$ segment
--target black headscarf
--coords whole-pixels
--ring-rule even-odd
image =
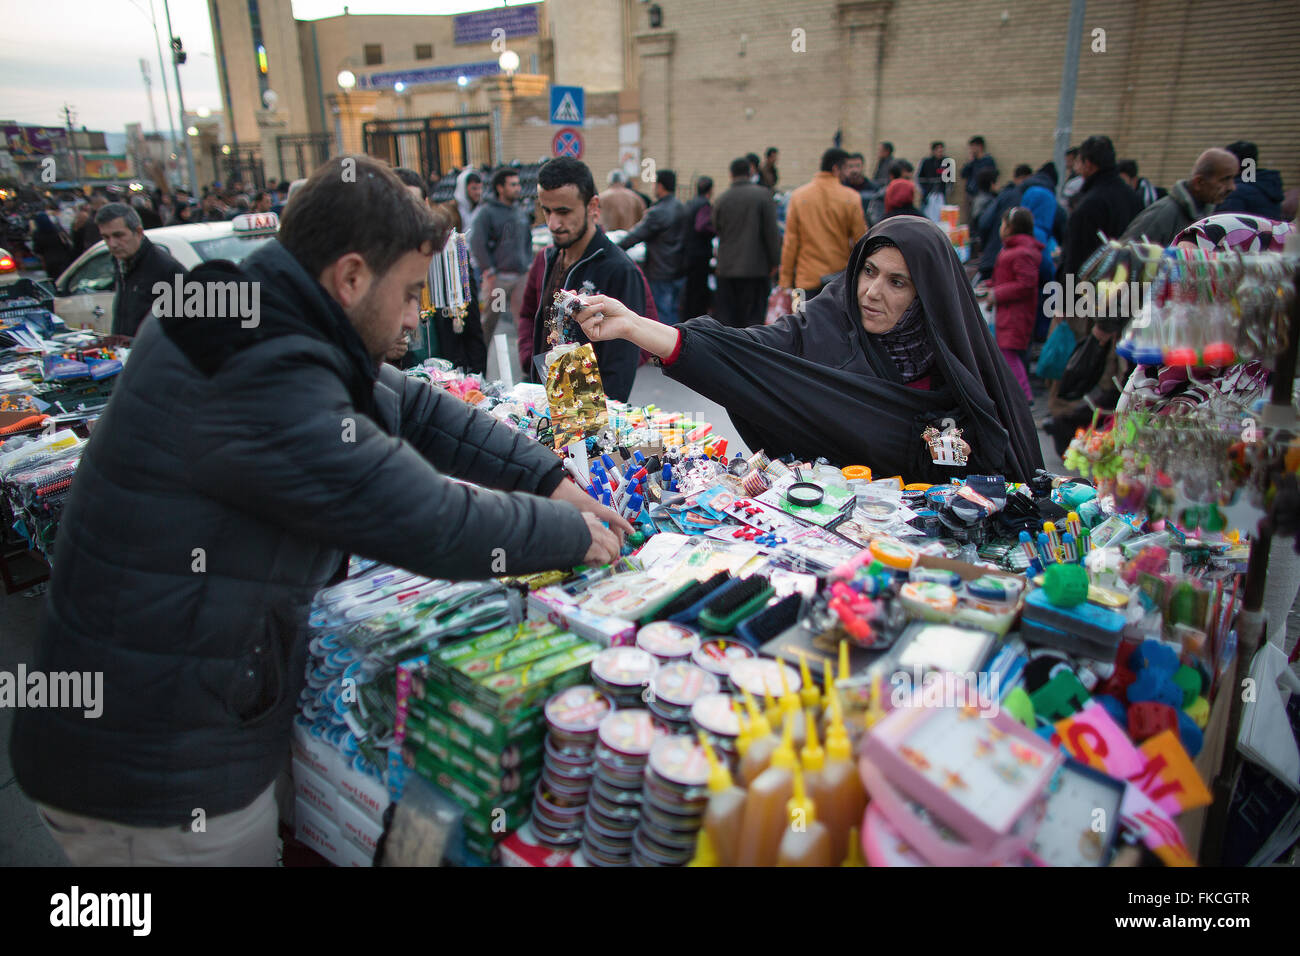
[[[682,324],[682,350],[667,374],[726,407],[734,425],[749,446],[776,456],[792,453],[802,458],[824,456],[839,464],[866,464],[881,476],[899,474],[910,480],[943,480],[964,471],[933,465],[920,433],[952,417],[972,449],[968,472],[998,473],[1014,480],[1027,480],[1043,462],[1030,410],[982,317],[969,282],[946,233],[927,219],[904,216],[883,220],[855,245],[846,272],[835,277],[798,315],[786,316],[773,325],[731,330],[704,316]],[[930,391],[908,388],[883,339],[864,330],[856,293],[858,276],[868,255],[882,244],[894,244],[902,254],[917,292],[934,358]]]

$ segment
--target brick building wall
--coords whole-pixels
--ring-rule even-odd
[[[643,19],[631,22],[637,31],[643,155],[676,168],[684,190],[701,173],[723,182],[731,158],[774,145],[782,152],[782,187],[808,181],[838,127],[845,147],[874,158],[877,140],[891,139],[899,155],[919,164],[933,138],[946,141],[949,154],[964,162],[968,137],[983,134],[1005,177],[1021,161],[1036,167],[1051,158],[1069,9],[1065,0],[776,0],[656,0],[663,9],[663,27],[650,31]],[[1200,150],[1244,137],[1260,144],[1260,166],[1279,169],[1288,185],[1300,185],[1300,66],[1300,23],[1274,0],[1242,0],[1229,8],[1201,0],[1093,0],[1087,7],[1071,142],[1097,132],[1112,136],[1121,158],[1136,158],[1143,174],[1166,187],[1185,175]],[[1104,30],[1105,51],[1093,52],[1095,29]]]

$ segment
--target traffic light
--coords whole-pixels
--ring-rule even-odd
[[[187,54],[183,48],[182,42],[180,36],[174,36],[171,40],[171,48],[173,53],[174,61],[177,65],[185,65],[187,58]]]

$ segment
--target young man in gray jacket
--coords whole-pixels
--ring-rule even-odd
[[[350,552],[438,578],[474,579],[575,565],[615,559],[627,523],[576,489],[552,452],[458,399],[379,363],[403,331],[413,329],[429,262],[447,230],[379,160],[336,157],[319,168],[288,204],[279,235],[237,267],[227,262],[202,265],[188,278],[239,293],[201,316],[147,319],[116,390],[82,457],[63,521],[32,672],[98,675],[103,684],[94,710],[47,708],[18,710],[10,746],[15,777],[73,863],[80,865],[274,865],[277,851],[274,782],[285,760],[307,654],[305,624],[314,593],[341,573]]]
[[[521,186],[518,170],[503,166],[492,175],[491,194],[476,211],[468,235],[474,260],[479,265],[482,276],[482,297],[487,303],[482,319],[484,337],[489,347],[498,323],[504,317],[507,329],[513,327],[523,289],[523,283],[532,260],[531,231],[528,219],[520,204]]]

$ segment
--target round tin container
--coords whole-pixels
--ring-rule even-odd
[[[595,686],[612,697],[616,705],[622,707],[629,706],[634,707],[639,703],[642,689],[649,684],[659,666],[658,661],[646,651],[633,647],[618,647],[608,649],[600,653],[591,663],[591,672]]]
[[[605,716],[599,724],[598,733],[600,744],[614,755],[642,762],[650,754],[654,740],[650,714],[645,710],[614,711]],[[598,748],[597,757],[601,756]]]
[[[757,700],[762,698],[765,692],[779,698],[785,691],[781,678],[781,672],[784,668],[786,683],[791,694],[798,694],[802,688],[802,681],[798,670],[782,663],[768,658],[755,658],[750,660],[739,661],[734,664],[728,676],[733,689],[737,694],[747,689]]]
[[[644,801],[653,803],[666,812],[689,816],[703,813],[708,806],[708,794],[706,788],[695,788],[684,791],[671,785],[652,775],[648,775],[643,790]]]
[[[701,643],[691,656],[691,660],[695,665],[716,676],[727,677],[733,665],[740,661],[754,659],[757,655],[752,649],[741,643],[723,638],[712,638]]]
[[[588,822],[584,829],[583,835],[584,841],[584,850],[589,847],[606,861],[613,861],[610,865],[626,864],[632,853],[631,834],[611,838],[599,831]]]
[[[559,744],[573,744],[590,746],[594,741],[600,722],[613,710],[613,704],[608,695],[589,685],[577,685],[561,691],[549,698],[544,707],[544,714],[552,734]]]
[[[629,830],[635,827],[640,818],[640,806],[619,806],[611,803],[599,794],[593,791],[589,802],[590,812],[606,825],[612,828],[620,826]]]
[[[674,866],[682,866],[689,862],[693,855],[693,851],[676,851],[659,846],[651,839],[645,836],[639,829],[633,838],[633,862],[640,866],[653,866],[657,867]]]
[[[634,791],[639,790],[644,770],[644,765],[633,767],[617,767],[601,761],[598,757],[596,768],[595,779],[604,781],[611,786],[625,790]]]
[[[642,822],[653,821],[659,828],[674,832],[696,832],[703,821],[703,812],[685,814],[674,812],[673,808],[664,807],[648,800],[641,806]]]
[[[591,786],[591,776],[577,778],[564,776],[548,765],[544,765],[543,771],[540,778],[541,782],[558,795],[573,801],[584,800]]]
[[[594,833],[607,843],[617,846],[630,840],[632,833],[637,825],[623,820],[612,823],[604,819],[596,812],[595,808],[589,805],[584,821],[585,828],[589,833]]]
[[[546,785],[540,778],[534,790],[534,812],[544,812],[557,821],[571,820],[581,815],[587,801],[587,794],[575,795],[566,794]]]
[[[585,768],[590,769],[595,759],[594,748],[564,748],[557,746],[552,736],[548,734],[544,741],[545,760],[570,771]]]
[[[637,633],[636,646],[650,654],[661,664],[688,658],[700,645],[700,636],[694,629],[668,621],[656,621],[642,627]]]
[[[685,791],[705,787],[708,782],[710,767],[706,757],[699,745],[688,738],[673,737],[659,739],[651,749],[647,777],[648,782],[652,774],[660,779]]]
[[[691,830],[674,830],[659,826],[643,815],[639,831],[657,845],[675,851],[693,851],[698,837],[698,826]]]
[[[952,485],[935,485],[925,491],[925,498],[930,507],[934,510],[939,511],[957,494],[958,488]]]
[[[637,807],[643,802],[643,795],[639,786],[635,790],[619,786],[602,777],[596,777],[593,783],[592,792],[597,793],[610,807]]]
[[[732,697],[721,693],[714,693],[699,696],[691,707],[691,721],[694,728],[702,730],[709,736],[721,738],[728,738],[733,742],[740,732],[740,724],[732,705]]]
[[[699,697],[717,692],[720,685],[716,676],[691,663],[680,662],[664,665],[656,674],[650,686],[654,692],[653,702],[671,718],[673,709],[688,711],[683,717],[689,717],[689,709]]]

